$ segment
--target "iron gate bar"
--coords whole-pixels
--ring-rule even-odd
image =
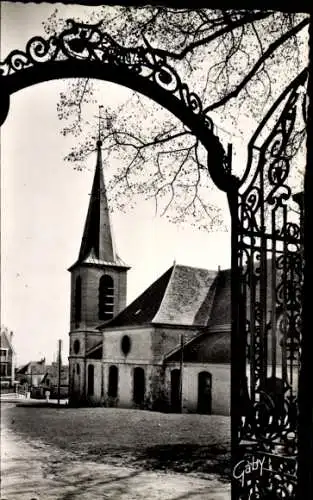
[[[302,318],[302,340],[300,353],[301,361],[301,369],[299,379],[299,413],[298,422],[299,444],[299,468],[297,492],[297,500],[309,499],[313,498],[313,404],[312,377],[313,368],[311,344],[312,336],[312,294],[313,272],[313,244],[312,240],[313,214],[312,200],[313,196],[313,76],[312,60],[313,62],[313,34],[312,11],[309,29],[309,66],[308,93],[309,97],[307,121],[307,163],[305,171],[304,184],[304,195],[299,201],[302,206],[301,215],[303,227],[304,249],[303,247],[304,269],[304,280],[302,292],[303,309]]]

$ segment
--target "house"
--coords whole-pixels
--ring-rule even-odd
[[[46,372],[46,361],[44,357],[39,361],[31,361],[27,363],[21,367],[16,370],[16,380],[22,385],[26,385],[29,387],[38,387],[40,383]]]
[[[15,352],[13,346],[13,332],[9,332],[7,328],[1,327],[1,332],[0,355],[0,376],[1,388],[8,387],[13,387],[15,378]]]
[[[59,366],[57,362],[54,362],[50,365],[46,365],[46,372],[39,384],[40,396],[44,396],[46,391],[50,391],[50,398],[54,399],[58,397],[59,393],[58,391],[59,387]],[[65,366],[61,365],[60,370],[60,398],[68,398],[69,380],[69,372],[68,365]]]
[[[229,414],[230,410],[230,271],[210,270],[175,264],[169,269],[134,301],[126,307],[127,275],[129,268],[116,253],[102,167],[101,141],[97,141],[97,161],[86,221],[78,259],[69,269],[71,276],[71,317],[69,365],[69,398],[72,405],[98,405],[134,408],[160,409],[166,411],[180,411]],[[199,351],[195,356],[195,345]]]

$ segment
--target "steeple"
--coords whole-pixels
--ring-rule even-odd
[[[69,270],[78,265],[84,263],[93,264],[108,265],[129,268],[118,256],[116,252],[112,226],[103,171],[102,155],[101,148],[102,144],[101,137],[101,116],[100,111],[103,106],[99,106],[98,125],[98,139],[96,143],[97,151],[97,158],[95,171],[86,220],[78,258],[75,264]]]
[[[99,131],[99,137],[97,141],[97,159],[87,215],[82,238],[78,259],[68,270],[71,272],[71,331],[77,331],[77,329],[88,328],[92,330],[103,320],[108,321],[126,307],[127,277],[127,272],[130,268],[119,257],[116,252],[102,165],[101,140]]]
[[[84,262],[87,258],[109,263],[117,263],[117,259],[114,242],[106,191],[102,166],[102,156],[101,149],[102,143],[99,139],[97,142],[97,160],[87,216],[79,254],[79,262]]]

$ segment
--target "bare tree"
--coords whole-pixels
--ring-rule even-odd
[[[104,30],[123,46],[136,47],[141,44],[152,47],[157,55],[166,57],[190,88],[201,97],[204,110],[212,117],[220,137],[226,143],[236,139],[244,148],[252,134],[251,126],[258,123],[282,91],[307,65],[307,37],[308,15],[270,11],[187,9],[174,9],[162,7],[143,7],[107,6],[94,10],[87,22],[94,23],[101,21]],[[139,195],[155,198],[156,209],[175,221],[187,220],[199,227],[219,228],[223,220],[217,203],[210,202],[211,185],[208,178],[206,154],[198,139],[168,112],[137,92],[123,91],[118,102],[111,103],[109,94],[103,95],[103,85],[87,79],[75,79],[67,82],[58,104],[59,118],[64,121],[63,135],[75,135],[75,144],[66,158],[79,169],[84,168],[87,155],[95,149],[96,120],[90,116],[90,108],[94,116],[98,104],[104,105],[101,121],[104,161],[112,168],[109,185],[115,207],[122,209]],[[47,35],[60,29],[64,22],[56,11],[44,25]],[[297,153],[303,148],[304,128],[297,130]]]

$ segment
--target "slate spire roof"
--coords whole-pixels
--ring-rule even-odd
[[[112,265],[115,266],[129,268],[119,257],[116,252],[115,244],[105,184],[103,172],[101,148],[102,144],[101,140],[97,140],[97,157],[96,166],[91,193],[88,211],[85,224],[78,260],[74,265],[85,263],[94,264]]]

